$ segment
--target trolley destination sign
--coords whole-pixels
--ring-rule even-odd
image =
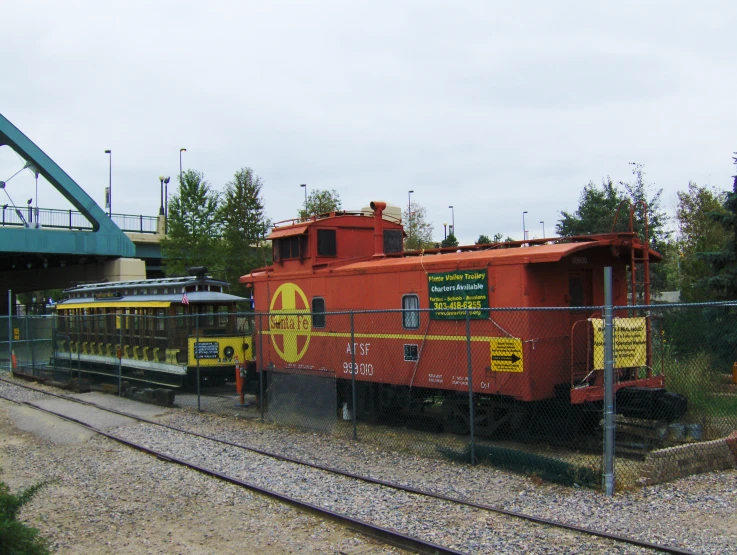
[[[480,319],[488,317],[483,310],[489,308],[489,303],[486,270],[463,270],[451,272],[428,274],[428,280],[430,319],[445,320],[465,319],[467,310],[471,319]]]
[[[219,355],[219,344],[216,342],[194,342],[194,359],[217,359]]]

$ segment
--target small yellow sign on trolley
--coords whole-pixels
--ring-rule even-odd
[[[492,338],[490,342],[491,366],[491,370],[497,372],[523,372],[522,340],[518,338]]]
[[[13,339],[15,340],[19,340],[20,338],[20,332],[19,328],[13,328]]]

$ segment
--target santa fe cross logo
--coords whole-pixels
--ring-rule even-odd
[[[271,300],[270,307],[269,324],[272,343],[275,349],[282,359],[291,363],[299,361],[305,354],[309,345],[312,324],[312,320],[308,301],[303,291],[295,283],[283,283],[275,292]]]

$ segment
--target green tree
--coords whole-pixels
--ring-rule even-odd
[[[643,241],[645,237],[645,228],[643,214],[643,203],[647,208],[647,232],[650,247],[664,255],[669,250],[667,246],[670,234],[666,227],[669,219],[662,207],[661,198],[663,188],[655,190],[654,185],[645,181],[645,173],[643,164],[632,162],[632,172],[635,178],[632,182],[620,182],[624,189],[625,195],[634,209],[633,227]],[[668,285],[668,268],[666,264],[657,264],[650,267],[650,286],[653,293],[666,290]],[[626,203],[620,212],[619,220],[629,219]],[[630,227],[628,223],[624,229]]]
[[[646,183],[644,165],[632,162],[632,172],[635,177],[633,182],[620,182],[624,189],[625,196],[635,209],[635,217],[633,221],[634,230],[644,239],[644,223],[641,206],[643,202],[647,207],[648,234],[651,246],[657,250],[662,250],[664,243],[668,240],[669,234],[666,228],[669,219],[662,207],[661,199],[663,188],[655,190],[653,184]],[[623,208],[618,219],[628,218],[628,214]]]
[[[710,274],[711,268],[708,262],[699,254],[717,251],[728,242],[729,236],[727,231],[710,215],[714,214],[727,215],[723,205],[726,199],[725,192],[719,191],[713,188],[701,187],[690,181],[687,191],[679,191],[676,215],[678,226],[678,235],[673,244],[676,250],[674,258],[677,263],[678,269],[676,285],[681,290],[681,299],[686,302],[696,302],[709,300],[709,291],[696,285]]]
[[[454,247],[459,245],[458,241],[454,234],[451,232],[441,243],[442,248],[443,247]]]
[[[425,248],[434,248],[435,243],[432,239],[433,231],[433,227],[431,223],[427,222],[426,209],[416,202],[412,202],[404,213],[403,218],[406,223],[405,232],[407,236],[405,240],[405,250],[417,250]]]
[[[618,186],[613,183],[610,177],[603,179],[601,189],[592,182],[585,186],[580,198],[578,209],[573,213],[561,211],[562,218],[556,223],[556,231],[561,237],[606,233],[611,232],[613,228],[617,231],[628,231],[630,226],[629,211],[633,207],[632,229],[644,240],[645,230],[643,208],[643,203],[647,206],[648,236],[649,246],[660,251],[665,250],[668,237],[666,226],[668,218],[661,206],[662,189],[654,190],[652,184],[646,184],[644,166],[638,163],[632,163],[635,179],[630,182],[620,182]],[[650,286],[653,293],[664,290],[667,277],[667,267],[663,265],[651,266],[650,277]],[[613,224],[617,215],[616,228]]]
[[[563,237],[567,237],[592,234],[607,233],[611,231],[617,207],[626,198],[609,177],[602,180],[601,188],[597,187],[592,180],[585,186],[581,194],[578,207],[575,212],[561,211],[561,218],[556,224],[556,233]],[[625,228],[627,218],[619,217],[618,227]]]
[[[720,300],[737,300],[737,176],[734,176],[733,191],[725,193],[725,198],[722,210],[714,211],[709,213],[709,218],[720,226],[725,234],[726,240],[720,249],[716,249],[710,252],[702,252],[699,256],[710,265],[711,275],[701,280],[700,285],[710,292],[713,298]],[[734,160],[737,166],[737,156]]]
[[[710,274],[698,281],[698,286],[704,288],[710,299],[722,301],[732,301],[737,299],[737,176],[734,176],[732,192],[726,192],[722,210],[716,210],[709,213],[709,218],[720,226],[724,233],[726,240],[721,247],[709,252],[702,252],[696,254],[710,266]],[[702,331],[707,338],[699,344],[709,353],[717,356],[723,367],[729,367],[737,358],[737,330],[734,325],[737,316],[737,312],[733,306],[725,307],[708,307],[703,310],[703,319],[700,326],[692,320],[687,322],[685,327],[692,338],[695,330]],[[735,164],[737,164],[737,158],[733,158]]]
[[[262,195],[263,184],[260,177],[254,174],[252,168],[244,167],[236,172],[233,179],[226,184],[220,208],[220,220],[222,224],[222,248],[225,272],[223,279],[231,284],[231,292],[236,295],[247,296],[246,287],[238,282],[239,277],[248,273],[253,269],[266,265],[271,254],[270,249],[266,248],[264,239],[271,222],[265,217]]]
[[[487,244],[492,244],[515,241],[514,239],[508,236],[505,240],[502,233],[497,232],[491,239],[486,234],[481,234],[475,243],[476,245]]]
[[[161,242],[166,276],[184,275],[189,266],[206,266],[210,274],[222,274],[224,267],[222,259],[221,223],[219,205],[219,194],[212,189],[202,173],[194,170],[188,170],[183,174],[179,187],[179,191],[172,196],[169,207],[168,234]]]
[[[299,212],[299,217],[303,219],[317,215],[324,214],[341,210],[342,204],[339,194],[334,190],[321,190],[317,189],[310,192],[305,205]]]

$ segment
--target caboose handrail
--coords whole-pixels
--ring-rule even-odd
[[[346,216],[372,216],[374,212],[363,210],[356,211],[342,210],[335,211],[309,215],[304,217],[291,218],[274,223],[272,229],[279,227],[283,227],[291,225],[298,225],[317,221],[323,219]],[[387,220],[395,222],[400,222],[402,218],[396,218],[384,213],[383,216]]]

